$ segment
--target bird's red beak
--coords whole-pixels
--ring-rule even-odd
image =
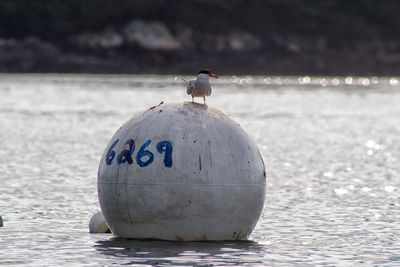
[[[219,78],[216,74],[212,73],[209,74],[210,77]]]

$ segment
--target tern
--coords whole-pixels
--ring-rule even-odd
[[[183,79],[186,82],[187,86],[187,94],[192,96],[192,101],[194,104],[194,97],[203,97],[204,105],[205,103],[205,98],[206,96],[210,96],[212,91],[211,86],[209,81],[209,77],[219,78],[217,75],[213,74],[210,70],[206,69],[201,69],[198,73],[196,78],[191,80],[187,82],[187,81]]]

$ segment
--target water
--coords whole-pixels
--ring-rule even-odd
[[[3,218],[5,227],[0,228],[0,265],[45,266],[146,265],[235,265],[312,266],[325,264],[341,266],[360,265],[400,265],[400,86],[397,79],[368,78],[256,77],[225,77],[215,82],[213,96],[207,99],[207,103],[232,116],[256,141],[263,155],[268,171],[268,185],[265,208],[249,242],[181,243],[154,241],[137,241],[114,238],[109,234],[88,234],[88,223],[92,215],[99,210],[96,190],[97,168],[101,154],[115,130],[131,116],[161,102],[174,102],[189,100],[180,81],[168,76],[96,76],[74,75],[0,75],[0,214]]]

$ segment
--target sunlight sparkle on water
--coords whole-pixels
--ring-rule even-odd
[[[391,193],[396,190],[396,187],[395,187],[391,185],[388,185],[384,187],[384,190],[389,193]]]
[[[336,188],[338,189],[334,189],[335,193],[338,195],[343,195],[348,193],[348,190],[344,188]]]

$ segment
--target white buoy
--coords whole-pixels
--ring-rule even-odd
[[[90,233],[109,233],[110,231],[110,230],[106,221],[102,213],[103,212],[97,212],[97,213],[93,215],[89,223],[89,229]]]
[[[154,107],[128,121],[116,132],[107,146],[101,159],[98,175],[98,193],[101,209],[113,233],[118,236],[129,238],[147,238],[184,241],[237,240],[246,240],[257,223],[263,207],[266,187],[265,168],[262,158],[255,144],[238,124],[221,112],[206,105],[186,102],[181,104],[165,104]]]

